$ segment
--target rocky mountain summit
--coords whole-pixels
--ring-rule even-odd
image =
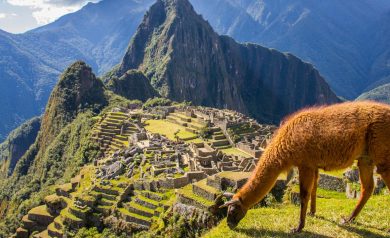
[[[277,123],[286,115],[298,109],[309,105],[333,103],[340,101],[314,67],[290,54],[285,54],[253,44],[239,44],[229,37],[216,34],[208,23],[199,15],[195,11],[188,0],[158,0],[147,13],[133,38],[121,64],[116,73],[119,76],[131,69],[136,69],[142,71],[150,81],[153,87],[163,96],[176,101],[191,101],[193,104],[232,109],[245,113],[261,121],[271,123]]]

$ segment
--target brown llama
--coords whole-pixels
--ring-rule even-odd
[[[301,208],[299,225],[291,232],[300,232],[304,227],[308,203],[311,197],[311,206],[310,215],[314,215],[316,211],[316,194],[318,178],[318,170],[322,169],[326,171],[343,169],[352,165],[357,159],[360,176],[361,188],[361,195],[355,208],[352,213],[344,222],[348,223],[354,220],[368,200],[372,193],[374,188],[373,172],[375,166],[388,187],[390,186],[390,105],[367,101],[363,102],[351,102],[322,107],[305,109],[288,117],[278,130],[264,152],[251,176],[245,185],[233,196],[232,200],[220,207],[228,207],[227,223],[231,229],[235,228],[246,213],[248,209],[260,201],[273,187],[280,173],[287,171],[296,166],[299,172],[299,177]]]

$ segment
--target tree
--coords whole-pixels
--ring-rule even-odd
[[[176,140],[178,142],[180,138],[179,138],[178,134],[180,133],[180,129],[179,129],[174,133],[174,137]]]

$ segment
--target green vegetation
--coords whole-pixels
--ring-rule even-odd
[[[241,140],[243,134],[252,133],[256,130],[248,125],[250,124],[243,124],[241,125],[240,125],[228,128],[227,131],[230,135],[231,135],[232,139],[235,143]]]
[[[24,215],[32,208],[38,206],[46,196],[53,194],[56,185],[68,183],[84,165],[92,162],[99,154],[99,147],[90,140],[92,126],[96,121],[96,116],[119,106],[127,106],[131,101],[105,90],[101,81],[95,77],[88,66],[81,62],[77,62],[65,71],[53,92],[42,120],[42,125],[36,141],[22,157],[15,166],[14,174],[7,179],[0,181],[0,237],[8,237],[20,224],[20,219],[17,219],[17,214]]]
[[[96,227],[90,228],[86,228],[84,227],[78,231],[74,237],[77,238],[126,238],[129,236],[125,234],[119,235],[117,235],[116,232],[110,229],[104,229],[103,232],[100,233]]]
[[[209,127],[205,126],[207,127],[203,127],[199,132],[199,134],[200,138],[205,139],[210,139],[212,135],[212,133]]]
[[[390,104],[390,84],[386,84],[378,87],[362,94],[356,99],[357,101],[366,100],[372,100],[385,103]]]
[[[331,171],[325,171],[321,170],[320,173],[321,173],[334,176],[337,177],[342,178],[344,177],[343,174],[345,171],[346,170]]]
[[[226,154],[229,155],[234,155],[248,157],[252,156],[247,153],[237,148],[229,148],[227,149],[222,149],[221,151]]]
[[[155,97],[155,98],[150,99],[145,102],[143,106],[143,108],[149,108],[159,106],[170,106],[172,103],[172,101],[166,98],[159,98]]]
[[[149,120],[147,121],[146,122],[147,126],[145,126],[145,129],[153,133],[157,133],[165,136],[169,139],[172,140],[176,140],[175,137],[175,131],[176,133],[179,129],[179,133],[177,133],[178,138],[184,140],[198,136],[196,134],[189,132],[185,130],[185,127],[167,121],[161,120]]]
[[[150,98],[157,96],[158,94],[153,88],[150,84],[149,80],[142,72],[134,70],[128,70],[123,76],[119,78],[115,76],[111,75],[110,79],[107,84],[107,87],[115,93],[124,97],[131,100],[137,99],[140,100],[145,101]]]
[[[35,141],[39,131],[41,123],[41,117],[36,117],[27,121],[20,126],[16,129],[12,131],[4,142],[0,144],[0,179],[4,179],[11,175],[17,162]]]
[[[347,216],[352,211],[358,200],[347,199],[343,193],[329,191],[318,189],[317,212],[316,217],[308,217],[306,226],[304,230],[301,234],[295,235],[293,237],[388,237],[388,233],[385,231],[389,228],[390,220],[388,213],[388,206],[389,200],[388,196],[381,195],[372,197],[357,219],[355,223],[349,226],[338,225],[342,216]],[[273,207],[255,209],[251,209],[235,230],[230,230],[227,226],[226,219],[222,220],[220,224],[205,235],[204,237],[222,238],[267,237],[292,237],[290,229],[297,225],[299,217],[299,207],[288,204],[280,204]]]
[[[198,196],[194,194],[192,188],[192,184],[190,184],[178,190],[177,193],[182,195],[193,200],[198,202],[206,207],[210,207],[214,205],[214,202],[212,201],[210,201],[202,197]]]

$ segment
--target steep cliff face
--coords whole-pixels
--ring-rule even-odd
[[[150,84],[149,80],[145,76],[142,72],[134,70],[128,70],[121,78],[116,77],[112,78],[108,83],[107,87],[115,93],[124,97],[130,100],[139,99],[137,100],[145,101],[150,98],[153,98],[159,95]]]
[[[314,64],[337,94],[348,99],[353,99],[366,90],[367,88],[389,76],[389,68],[386,64],[388,57],[388,44],[390,37],[388,28],[390,5],[390,1],[377,0],[373,1],[362,0],[348,1],[329,0],[320,2],[307,0],[286,0],[282,1],[268,0],[190,0],[194,7],[214,28],[219,34],[226,34],[241,42],[252,42],[283,51],[291,52],[303,60]]]
[[[4,179],[11,175],[13,171],[16,164],[29,148],[35,141],[40,128],[41,122],[41,118],[37,117],[32,119],[31,119],[24,123],[19,127],[10,133],[6,140],[0,145],[0,179]]]
[[[121,75],[130,69],[139,69],[150,79],[152,85],[161,95],[177,101],[191,101],[196,105],[202,105],[233,109],[250,115],[261,121],[275,123],[279,122],[285,115],[303,107],[316,104],[334,103],[339,101],[325,81],[311,65],[303,62],[294,56],[252,44],[239,44],[229,37],[217,35],[208,23],[199,16],[187,0],[158,0],[146,14],[143,21],[139,27],[118,70],[117,75]]]

